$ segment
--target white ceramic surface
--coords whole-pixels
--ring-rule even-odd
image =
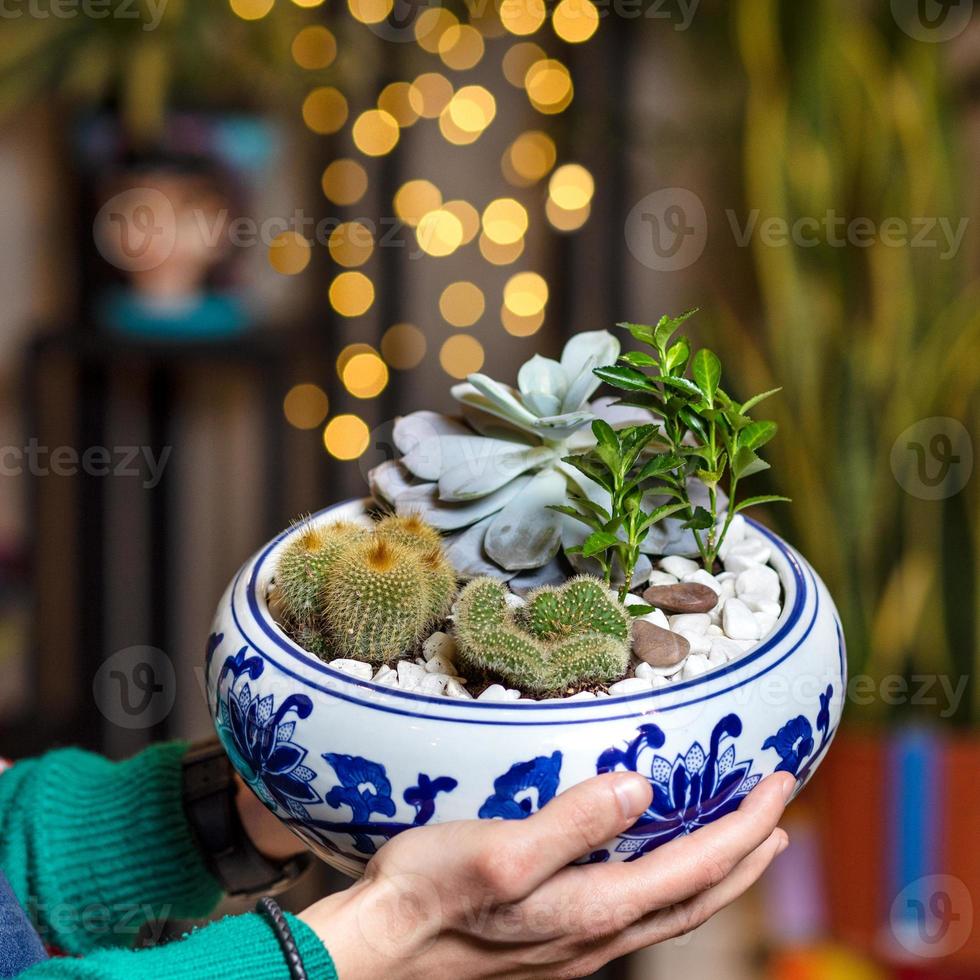
[[[741,658],[694,679],[654,691],[587,701],[531,703],[474,701],[425,696],[381,687],[336,671],[292,642],[273,620],[265,598],[278,554],[295,529],[286,531],[243,565],[219,603],[207,652],[207,694],[217,731],[239,772],[273,812],[294,827],[328,863],[356,876],[374,851],[396,832],[429,823],[469,818],[523,818],[559,792],[601,771],[631,768],[651,779],[654,803],[633,829],[582,860],[631,860],[734,809],[754,784],[777,769],[793,771],[803,785],[827,751],[840,720],[846,680],[845,646],[837,612],[824,585],[801,555],[765,528],[754,526],[773,542],[773,562],[784,587],[783,613],[773,632]],[[326,522],[363,514],[364,502],[355,500],[329,508],[314,518]]]

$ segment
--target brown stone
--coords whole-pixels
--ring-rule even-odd
[[[674,666],[682,661],[690,653],[690,645],[687,639],[679,634],[642,620],[636,620],[633,624],[633,653],[639,658],[653,667],[662,668]]]
[[[671,614],[698,613],[707,613],[715,607],[719,597],[716,592],[704,584],[691,582],[666,585],[651,586],[643,594],[643,599],[651,605]]]

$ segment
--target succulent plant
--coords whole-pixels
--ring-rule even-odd
[[[451,391],[462,407],[462,418],[452,418],[424,410],[397,420],[392,438],[402,458],[376,466],[369,476],[373,494],[392,505],[399,514],[417,512],[433,526],[450,535],[447,546],[451,560],[463,577],[490,574],[506,578],[523,570],[540,568],[552,559],[564,543],[581,543],[582,531],[575,521],[547,508],[566,503],[570,494],[603,492],[561,457],[590,448],[595,442],[588,424],[601,417],[614,426],[653,420],[646,410],[613,405],[611,398],[588,402],[600,383],[593,370],[616,359],[621,345],[609,331],[579,333],[568,341],[558,361],[535,355],[520,368],[515,389],[477,373]]]
[[[508,604],[506,586],[498,579],[482,577],[470,581],[461,594],[456,607],[455,624],[459,661],[471,667],[497,676],[525,692],[539,694],[564,691],[576,686],[614,681],[625,673],[629,660],[630,615],[599,581],[587,576],[574,578],[560,588],[543,587],[529,594],[526,605],[515,612]]]
[[[445,555],[438,532],[415,515],[382,519],[372,530],[346,521],[324,526],[309,525],[284,551],[276,570],[276,601],[283,612],[284,626],[304,648],[324,658],[343,655],[375,664],[388,663],[415,646],[448,612],[456,591],[456,573]]]

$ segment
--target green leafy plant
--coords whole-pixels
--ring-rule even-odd
[[[597,443],[596,450],[564,459],[610,493],[609,510],[581,495],[569,506],[556,508],[593,528],[580,550],[584,556],[597,558],[609,582],[614,559],[618,560],[626,575],[621,597],[625,597],[644,539],[655,522],[677,513],[684,518],[684,527],[691,530],[705,568],[711,571],[734,516],[752,506],[790,499],[773,494],[737,499],[740,481],[769,467],[757,452],[776,435],[776,423],[750,417],[751,409],[780,389],[771,389],[740,403],[721,389],[722,365],[716,353],[704,348],[693,354],[688,338],[674,336],[695,309],[676,317],[663,316],[656,325],[618,324],[648,349],[623,353],[616,364],[595,369],[598,378],[626,393],[622,403],[651,411],[659,424],[632,426],[615,431],[600,420],[592,424]],[[707,488],[707,507],[692,500],[692,476]]]
[[[460,663],[498,677],[522,690],[536,694],[560,692],[592,683],[608,683],[624,675],[629,662],[630,616],[626,608],[612,597],[602,583],[591,576],[573,578],[559,588],[544,587],[529,593],[526,606],[516,611],[507,605],[507,589],[499,580],[485,577],[472,580],[464,589],[457,604],[455,627]]]

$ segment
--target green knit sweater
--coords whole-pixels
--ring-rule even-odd
[[[222,893],[203,863],[183,813],[181,791],[183,744],[167,744],[150,748],[126,762],[113,763],[92,754],[70,749],[52,752],[36,760],[21,761],[0,776],[0,865],[45,942],[71,955],[36,965],[21,975],[28,980],[83,978],[90,980],[220,980],[245,976],[266,980],[289,980],[289,970],[270,925],[257,913],[230,917],[199,929],[180,940],[149,949],[130,949],[142,924],[167,918],[192,919],[209,915]],[[337,980],[332,960],[315,933],[296,917],[287,916],[311,980]]]

